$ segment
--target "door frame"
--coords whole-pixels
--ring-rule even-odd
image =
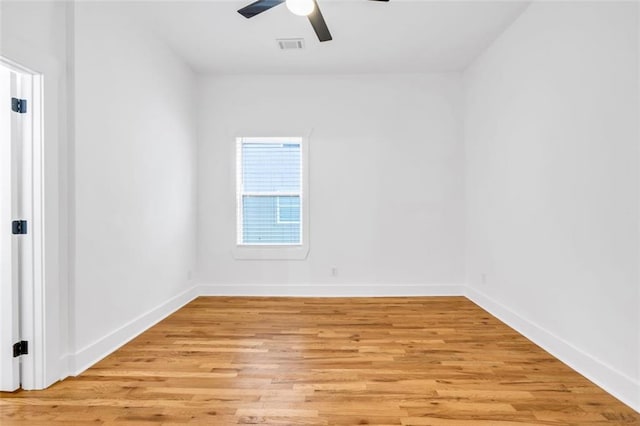
[[[45,288],[44,283],[45,263],[44,238],[45,234],[44,209],[44,192],[43,105],[43,74],[26,67],[0,55],[0,65],[27,77],[31,82],[31,99],[27,100],[28,111],[32,114],[31,130],[23,142],[27,144],[32,158],[25,177],[28,184],[25,196],[30,198],[30,208],[25,215],[28,219],[28,240],[26,257],[28,268],[22,272],[27,274],[27,279],[23,280],[19,307],[20,339],[28,341],[28,354],[21,357],[21,387],[28,390],[45,388],[45,329],[44,325],[45,311]]]

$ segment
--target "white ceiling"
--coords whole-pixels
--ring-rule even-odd
[[[155,1],[125,3],[126,13],[137,21],[150,26],[157,35],[164,40],[196,71],[206,73],[246,73],[259,74],[282,73],[389,73],[438,72],[464,69],[525,9],[529,2],[511,1],[421,1],[391,0],[387,3],[363,0],[338,1],[334,0],[319,0],[320,7],[334,39],[323,44],[318,41],[307,18],[295,16],[282,4],[251,19],[246,19],[236,11],[253,0],[205,1],[182,1]],[[280,51],[275,39],[303,37],[306,45],[303,51]]]

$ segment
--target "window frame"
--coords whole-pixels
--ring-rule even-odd
[[[292,136],[282,136],[293,132],[263,133],[258,134],[251,132],[235,136],[233,153],[234,175],[232,189],[234,200],[234,207],[235,231],[233,235],[234,242],[232,252],[234,258],[240,260],[246,259],[251,260],[299,260],[306,259],[309,251],[309,163],[308,159],[309,145],[309,132]],[[243,140],[259,138],[265,143],[277,143],[295,140],[300,143],[301,157],[301,185],[300,192],[247,192],[240,191],[242,182],[242,166],[241,157]],[[242,196],[253,195],[260,196],[300,196],[300,219],[299,223],[300,227],[300,243],[242,243],[242,197]],[[250,143],[257,143],[253,139]],[[280,219],[277,214],[276,219]]]

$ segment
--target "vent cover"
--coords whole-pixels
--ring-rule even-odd
[[[277,39],[278,44],[281,50],[297,50],[304,49],[304,39],[300,38],[297,38],[293,39]]]

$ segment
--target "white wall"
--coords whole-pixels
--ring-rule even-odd
[[[191,70],[152,35],[127,22],[126,4],[80,3],[75,8],[75,251],[75,281],[73,317],[75,346],[75,371],[79,371],[129,338],[131,322],[160,306],[189,288],[188,275],[195,267],[195,209],[196,133],[194,101],[195,77]]]
[[[230,285],[231,292],[274,293],[277,285],[296,285],[295,294],[305,294],[298,285],[317,284],[313,291],[328,295],[334,294],[331,285],[362,284],[362,294],[370,293],[366,284],[375,284],[386,293],[401,285],[461,284],[463,279],[463,193],[460,74],[446,75],[272,76],[212,76],[201,79],[199,109],[199,176],[198,269],[200,282],[217,286]],[[305,261],[262,261],[234,260],[231,249],[235,243],[234,135],[278,132],[288,135],[303,134],[311,129],[310,154],[310,253]],[[257,285],[245,291],[240,284]],[[337,268],[337,277],[331,275],[332,267]]]
[[[48,385],[67,375],[66,357],[68,350],[68,299],[69,293],[68,258],[68,167],[68,137],[67,102],[68,11],[67,4],[59,2],[31,2],[2,0],[0,4],[0,54],[43,75],[44,107],[44,182],[45,200],[44,211],[45,233],[45,257],[44,261],[45,297],[44,327],[46,336],[45,367],[44,383],[38,383],[39,387]]]
[[[640,336],[638,256],[638,167],[638,16],[636,3],[590,2],[536,2],[466,71],[466,110],[465,121],[467,212],[467,280],[480,299],[518,314],[526,332],[541,336],[548,332],[550,347],[556,354],[626,402],[640,408]]]

